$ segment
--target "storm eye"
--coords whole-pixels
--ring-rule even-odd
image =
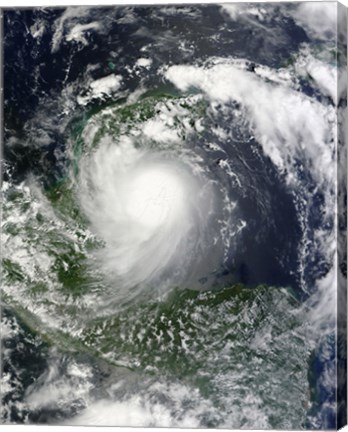
[[[171,218],[175,218],[184,204],[184,190],[179,178],[176,177],[171,173],[166,172],[165,169],[149,168],[136,175],[129,185],[127,202],[126,203],[126,211],[130,217],[130,220],[150,228],[155,228],[160,226]]]

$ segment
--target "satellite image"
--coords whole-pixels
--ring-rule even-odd
[[[139,6],[2,8],[3,46],[3,100],[1,344],[1,424],[84,425],[245,429],[334,429],[346,423],[346,203],[344,114],[347,102],[346,9],[336,2],[248,3]]]

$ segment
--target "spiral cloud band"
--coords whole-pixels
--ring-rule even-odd
[[[179,160],[173,155],[169,157],[160,153],[137,147],[129,138],[124,137],[117,143],[107,138],[81,159],[77,184],[79,201],[95,232],[104,242],[103,248],[97,252],[98,261],[109,278],[117,281],[114,295],[118,302],[131,298],[149,287],[159,293],[167,286],[183,283],[199,286],[202,278],[211,278],[221,265],[223,254],[223,246],[219,238],[217,219],[223,203],[217,201],[219,196],[212,181],[201,174],[193,173],[183,160]],[[206,250],[210,250],[208,260]]]

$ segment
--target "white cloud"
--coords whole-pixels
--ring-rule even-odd
[[[91,87],[93,97],[99,97],[103,95],[108,94],[113,91],[115,91],[119,89],[122,81],[122,76],[113,74],[110,75],[94,81],[90,84],[90,89]]]
[[[73,7],[68,7],[60,17],[55,21],[54,26],[55,24],[55,29],[54,33],[52,37],[52,46],[51,51],[56,52],[59,48],[65,31],[65,27],[71,28],[75,24],[75,20],[81,20],[81,18],[86,16],[89,12],[89,8],[85,6],[77,6]]]
[[[260,21],[263,21],[267,13],[267,11],[262,5],[241,3],[225,4],[221,5],[222,10],[227,13],[232,20],[236,20],[245,17],[257,19]]]
[[[207,67],[185,66],[171,66],[165,73],[165,77],[174,84],[182,91],[187,91],[192,87],[201,89],[211,100],[226,103],[233,100],[239,102],[247,110],[251,126],[266,155],[270,157],[280,171],[291,168],[295,158],[303,159],[302,155],[305,154],[309,165],[314,168],[311,172],[319,182],[323,177],[332,179],[334,175],[332,160],[333,147],[329,145],[329,138],[332,133],[332,124],[335,120],[335,112],[333,107],[325,107],[318,102],[288,87],[266,82],[261,78],[250,72],[240,69],[231,63],[227,62]],[[323,84],[327,78],[321,70],[321,74],[317,73],[317,80],[321,79]]]
[[[136,63],[136,65],[141,67],[148,68],[150,67],[152,63],[152,59],[144,58],[139,58]]]
[[[91,82],[89,85],[89,89],[86,96],[81,96],[81,95],[77,97],[77,102],[81,105],[85,105],[93,99],[101,98],[109,95],[117,91],[121,87],[122,79],[121,75],[112,74],[107,76]]]
[[[337,30],[337,15],[338,7],[336,2],[301,2],[296,5],[292,15],[296,22],[305,29],[310,36],[321,39],[325,39],[330,36],[335,38]]]
[[[84,44],[88,43],[84,34],[87,31],[92,29],[96,30],[100,28],[100,24],[97,22],[90,22],[92,23],[84,24],[77,24],[73,27],[70,30],[65,39],[68,41],[75,41]]]

